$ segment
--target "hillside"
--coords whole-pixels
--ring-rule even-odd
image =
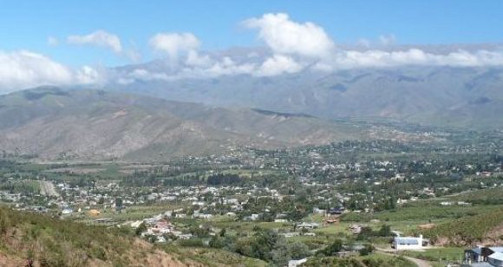
[[[501,244],[503,228],[502,222],[503,220],[503,210],[500,209],[495,211],[468,217],[461,218],[441,224],[425,232],[425,235],[431,238],[435,245],[445,245],[468,246],[478,245],[482,244],[487,245],[497,245]]]
[[[424,234],[429,236],[437,245],[452,245],[461,246],[478,245],[482,244],[487,245],[501,245],[503,228],[503,211],[500,204],[503,203],[503,193],[500,187],[468,191],[448,197],[450,201],[461,201],[470,203],[474,206],[465,207],[466,210],[472,209],[471,215],[466,214],[455,219],[442,223],[435,227],[424,232]]]
[[[214,108],[199,104],[176,102],[125,94],[88,90],[77,90],[67,91],[50,86],[36,89],[9,94],[0,97],[0,146],[4,155],[30,155],[45,159],[112,159],[116,158],[138,160],[164,159],[178,156],[211,154],[243,147],[271,148],[312,144],[325,144],[335,141],[359,138],[366,138],[361,126],[341,123],[332,123],[300,114],[291,114],[268,112],[262,110]]]
[[[94,226],[88,226],[51,218],[37,214],[14,211],[4,207],[0,207],[0,266],[25,266],[30,260],[34,266],[140,266],[144,265],[181,266],[201,266],[203,265],[193,261],[181,262],[163,251],[156,249],[149,243],[131,237],[117,229]]]

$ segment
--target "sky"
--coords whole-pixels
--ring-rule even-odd
[[[222,0],[148,1],[101,1],[97,0],[77,1],[22,1],[0,0],[0,79],[0,87],[22,87],[40,84],[46,82],[55,83],[91,82],[99,79],[101,69],[124,65],[146,62],[159,58],[166,58],[180,67],[179,60],[200,72],[216,66],[216,75],[246,72],[256,75],[274,75],[302,70],[308,62],[316,61],[319,69],[330,70],[340,66],[374,65],[378,66],[404,64],[411,61],[416,64],[500,65],[501,55],[492,51],[479,51],[477,55],[458,53],[445,58],[415,50],[396,54],[384,54],[382,47],[402,45],[432,45],[503,43],[503,0],[420,0],[340,1],[318,0],[305,1],[271,0],[237,1]],[[271,51],[271,56],[264,59],[259,67],[206,57],[205,52],[229,49],[233,47],[265,47]],[[373,53],[361,54],[348,52],[343,55],[337,48],[342,45],[354,45],[366,48]],[[145,76],[141,69],[136,78]],[[30,73],[20,73],[23,69],[30,69]],[[326,61],[327,57],[333,58],[331,62]]]

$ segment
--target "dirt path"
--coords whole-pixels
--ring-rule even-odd
[[[6,255],[2,253],[0,253],[0,266],[7,267],[11,267],[26,266],[27,263],[26,260]]]
[[[432,265],[427,261],[420,259],[402,255],[404,258],[414,263],[419,267],[432,267]],[[392,256],[398,257],[399,255],[394,253],[394,251],[387,250],[383,249],[376,249],[376,252],[379,253],[387,255]]]
[[[53,183],[49,181],[39,181],[41,192],[42,195],[44,195],[58,197],[60,196],[58,192],[56,190]]]
[[[415,258],[404,256],[403,257],[413,262],[419,267],[432,267],[432,265],[427,261],[421,259]]]

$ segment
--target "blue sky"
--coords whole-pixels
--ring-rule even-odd
[[[474,67],[503,66],[503,0],[350,0],[339,1],[319,0],[258,0],[248,1],[226,0],[142,1],[125,0],[117,1],[105,0],[69,1],[58,0],[42,1],[0,0],[0,93],[43,85],[77,85],[104,86],[115,83],[128,84],[138,80],[148,82],[154,80],[170,81],[175,79],[198,78],[215,78],[226,75],[273,76],[296,73],[306,70],[332,72],[343,69],[397,67],[408,65]],[[248,52],[216,54],[210,51],[226,50],[233,47],[249,47]],[[141,65],[155,59],[163,59],[162,64],[150,69]],[[447,50],[423,46],[432,45],[447,45]],[[126,71],[112,67],[135,64]],[[255,47],[264,47],[268,53],[256,53]],[[449,44],[474,44],[468,49],[464,46],[458,47]]]
[[[276,0],[232,1],[226,0],[214,1],[210,0],[192,1],[97,1],[19,1],[1,0],[0,5],[0,51],[10,51],[24,49],[46,55],[55,60],[71,66],[78,66],[84,64],[100,64],[108,66],[128,64],[129,58],[111,53],[100,47],[68,45],[65,41],[69,35],[84,35],[101,29],[119,36],[124,48],[137,50],[147,60],[153,57],[148,44],[149,38],[160,32],[190,32],[199,38],[202,50],[224,49],[235,46],[257,46],[262,44],[254,31],[243,28],[240,23],[248,18],[259,17],[263,14],[281,12],[289,14],[292,20],[300,22],[310,21],[322,27],[335,43],[352,44],[363,38],[372,41],[377,41],[380,35],[394,35],[396,44],[499,43],[503,42],[503,0],[485,0],[479,1],[467,0],[367,1],[284,1]],[[46,39],[50,36],[57,38],[60,43],[56,46],[49,46]]]

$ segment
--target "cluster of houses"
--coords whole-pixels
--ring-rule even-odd
[[[444,201],[439,203],[441,204],[439,205],[444,206],[451,206],[455,205],[462,206],[470,206],[471,204],[471,203],[463,201]]]
[[[3,201],[8,202],[12,202],[16,203],[20,201],[21,200],[23,196],[19,193],[10,193],[6,191],[0,191],[0,199]]]
[[[185,159],[184,165],[211,166],[224,166],[229,169],[258,169],[256,174],[260,176],[262,169],[287,171],[297,178],[303,188],[308,188],[316,193],[307,199],[313,202],[324,203],[324,207],[336,204],[356,212],[372,212],[379,200],[371,198],[374,189],[380,191],[379,186],[389,180],[408,180],[423,176],[422,170],[429,169],[437,174],[449,175],[451,171],[470,171],[482,177],[489,177],[501,172],[501,167],[489,164],[483,170],[475,173],[476,165],[457,166],[453,169],[445,169],[444,163],[433,160],[414,161],[414,165],[421,166],[417,171],[411,168],[403,168],[402,163],[394,160],[361,160],[355,161],[347,160],[335,161],[323,159],[329,149],[336,149],[334,153],[338,151],[369,151],[376,153],[393,149],[393,144],[369,144],[356,142],[335,148],[331,146],[315,148],[306,148],[306,150],[265,152],[258,154],[253,151],[233,151],[224,156],[192,157]],[[115,209],[119,210],[132,205],[148,205],[153,203],[168,202],[190,204],[196,206],[194,214],[181,214],[177,216],[190,216],[203,219],[209,219],[217,214],[222,214],[222,208],[217,211],[213,208],[218,205],[225,205],[225,213],[232,217],[243,211],[243,207],[251,197],[258,199],[265,197],[279,202],[287,195],[277,189],[252,185],[228,186],[210,186],[203,184],[191,186],[175,186],[140,188],[98,181],[91,185],[79,186],[61,182],[54,186],[58,196],[46,197],[46,202],[36,204],[48,208],[58,207],[63,215],[69,215],[79,210],[102,209]],[[401,194],[401,198],[396,200],[398,205],[418,200],[418,196],[434,197],[439,192],[449,191],[449,185],[441,188],[426,187],[414,189]],[[366,185],[378,187],[371,188],[366,192],[337,192],[336,188],[348,182],[353,183],[360,182]],[[0,191],[0,200],[17,203],[29,202],[23,194],[16,194]],[[256,211],[252,214],[246,213],[243,219],[252,221],[261,220],[262,216]],[[183,171],[182,167],[174,162],[162,166],[162,170],[168,169]],[[318,209],[313,213],[326,214],[340,213],[344,210],[337,211]],[[459,202],[444,202],[440,205],[468,205],[471,203]],[[321,173],[327,177],[335,179],[328,181],[318,178]],[[275,220],[283,223],[286,219],[279,214]],[[349,207],[347,203],[359,203],[357,207]],[[210,175],[218,172],[210,169],[205,172]],[[294,159],[285,164],[284,157]],[[117,205],[117,198],[121,198],[121,205]],[[373,173],[371,177],[362,174],[365,173]],[[212,195],[211,199],[206,199],[206,195]],[[51,186],[53,182],[45,181]],[[300,155],[302,160],[295,158]]]
[[[131,222],[125,223],[134,229],[138,229],[143,223],[145,226],[145,231],[141,232],[141,236],[145,238],[150,237],[155,239],[151,239],[151,240],[158,243],[164,243],[168,241],[169,236],[173,236],[177,239],[181,239],[183,240],[192,238],[194,236],[190,233],[185,233],[177,229],[167,218],[172,214],[168,213],[160,214],[143,220],[139,220]]]

